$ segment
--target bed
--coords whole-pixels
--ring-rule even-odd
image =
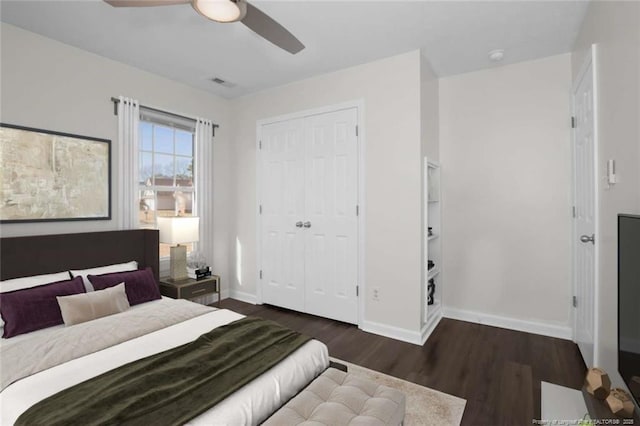
[[[0,396],[0,425],[13,424],[39,407],[55,404],[56,398],[71,395],[83,386],[90,380],[97,381],[144,361],[169,354],[172,360],[180,357],[173,355],[206,334],[215,342],[225,341],[224,350],[233,355],[231,360],[212,359],[207,361],[224,365],[248,354],[260,338],[250,341],[226,342],[226,338],[235,332],[230,327],[252,321],[235,312],[200,305],[182,300],[161,298],[137,304],[122,312],[70,326],[57,325],[0,339],[0,354],[2,381]],[[156,287],[159,275],[158,248],[158,232],[151,230],[133,230],[9,238],[0,239],[0,280],[6,282],[11,279],[136,261],[138,270],[148,271]],[[211,394],[212,401],[220,399],[214,405],[183,417],[190,424],[260,424],[329,366],[327,347],[314,339],[302,343],[272,366],[265,367],[245,384],[239,379],[239,388],[231,392],[224,388],[218,396]],[[84,423],[103,423],[99,408],[116,406],[104,391],[95,394],[105,398],[103,403],[88,391],[86,400],[95,405],[90,417],[78,417]],[[136,395],[119,394],[113,390],[118,404],[132,397],[134,409],[142,400]],[[154,383],[150,391],[161,395],[164,388],[171,385]],[[221,374],[210,381],[219,386],[230,378]],[[142,378],[145,385],[153,380],[153,376],[137,375],[136,379]],[[172,402],[161,404],[163,409],[173,414]],[[245,365],[257,364],[255,356],[242,361]],[[82,398],[73,397],[79,406],[84,405]],[[199,379],[198,374],[191,369],[187,373]],[[144,423],[145,418],[141,417],[131,423]],[[71,410],[66,404],[60,416]]]

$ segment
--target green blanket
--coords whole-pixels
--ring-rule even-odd
[[[282,360],[310,339],[271,321],[248,317],[210,331],[194,341],[158,354],[132,362],[64,390],[36,404],[20,416],[15,425],[152,425],[177,425],[182,424],[204,412],[226,397]]]

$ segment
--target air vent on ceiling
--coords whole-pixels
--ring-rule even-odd
[[[215,83],[223,86],[229,88],[235,87],[237,85],[233,83],[232,83],[218,77],[213,77],[215,78],[211,78],[211,81]]]

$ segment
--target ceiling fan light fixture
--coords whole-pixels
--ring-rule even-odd
[[[246,5],[243,0],[192,0],[192,6],[197,12],[207,18],[217,22],[226,23],[239,21],[246,15]]]

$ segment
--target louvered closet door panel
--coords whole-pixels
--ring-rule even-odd
[[[262,260],[262,302],[304,312],[304,261],[304,228],[296,227],[296,222],[304,220],[305,150],[303,120],[291,120],[262,126],[262,144],[262,224],[261,228]]]
[[[356,108],[308,117],[305,123],[307,145],[305,199],[306,220],[311,226],[305,229],[305,288],[305,310],[309,313],[351,323],[358,323],[358,308],[356,292],[357,270],[357,217],[356,213],[358,178],[357,141],[356,131],[357,113]]]

